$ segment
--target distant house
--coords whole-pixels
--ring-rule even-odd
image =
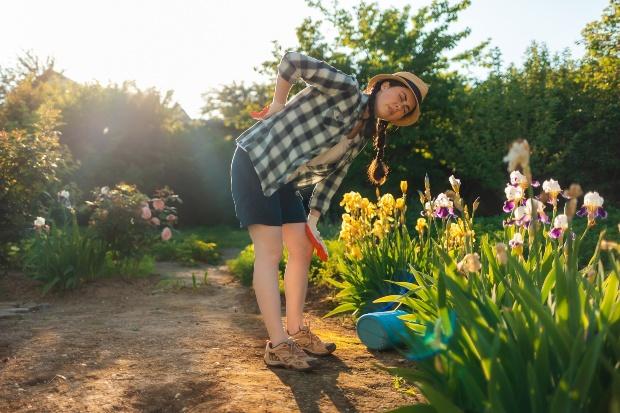
[[[178,114],[179,114],[179,118],[178,120],[184,123],[184,124],[189,123],[193,120],[192,119],[177,101],[173,107]]]

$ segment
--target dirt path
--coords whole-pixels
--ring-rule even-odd
[[[50,303],[34,311],[0,319],[0,412],[370,412],[379,412],[416,402],[416,397],[394,389],[392,377],[379,369],[377,365],[404,365],[398,352],[371,353],[359,342],[351,325],[337,319],[321,320],[326,307],[317,297],[309,296],[308,315],[314,331],[338,344],[335,355],[322,359],[317,370],[309,373],[267,368],[262,360],[266,334],[252,291],[240,285],[229,273],[225,265],[185,268],[173,263],[157,263],[157,275],[139,279],[106,279],[84,286],[78,291],[41,297],[34,288],[35,284],[19,274],[0,276],[0,302],[19,302]],[[185,283],[185,287],[157,289],[157,283],[164,275]],[[209,272],[207,285],[201,285],[205,269]],[[192,272],[200,285],[192,289]]]

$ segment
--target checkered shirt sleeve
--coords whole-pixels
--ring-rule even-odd
[[[287,51],[283,56],[278,67],[278,72],[282,78],[293,84],[300,78],[305,81],[308,85],[312,85],[327,95],[336,95],[346,91],[350,92],[356,90],[358,86],[357,80],[353,76],[348,75],[334,67],[323,61],[301,53],[293,51]]]
[[[309,208],[319,210],[323,216],[328,211],[331,201],[331,200],[336,193],[344,178],[352,162],[349,162],[339,169],[335,170],[332,174],[328,175],[325,179],[316,184],[312,193],[309,203]]]

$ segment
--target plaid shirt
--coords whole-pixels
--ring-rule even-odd
[[[265,196],[270,196],[286,183],[299,166],[338,143],[343,134],[347,134],[361,116],[361,112],[369,97],[362,93],[355,78],[322,61],[297,52],[289,51],[284,54],[278,67],[278,74],[293,85],[301,77],[308,86],[289,100],[283,109],[267,119],[259,121],[246,130],[234,141],[248,153],[258,176]],[[292,183],[297,190],[311,185],[315,185],[308,205],[324,214],[328,210],[331,200],[343,180],[352,161],[365,146],[368,140],[361,139],[356,143],[350,146],[347,152],[336,162],[308,167],[308,171],[294,178]]]

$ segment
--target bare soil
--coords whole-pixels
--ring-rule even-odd
[[[323,338],[335,342],[338,348],[334,354],[320,359],[317,369],[306,373],[267,368],[262,359],[267,336],[252,289],[241,286],[224,265],[187,268],[174,263],[161,262],[156,265],[156,274],[141,278],[113,278],[97,280],[70,292],[41,295],[38,283],[17,272],[0,277],[0,303],[33,309],[0,318],[0,412],[379,412],[418,402],[423,398],[381,369],[382,366],[404,366],[408,364],[398,352],[370,352],[357,338],[353,324],[346,318],[320,318],[334,305],[327,293],[310,286],[306,310],[312,329]],[[169,279],[167,287],[157,283],[163,278]],[[206,285],[202,283],[205,269],[208,273]],[[237,251],[227,250],[225,256],[233,256]],[[193,288],[192,273],[198,285]]]

